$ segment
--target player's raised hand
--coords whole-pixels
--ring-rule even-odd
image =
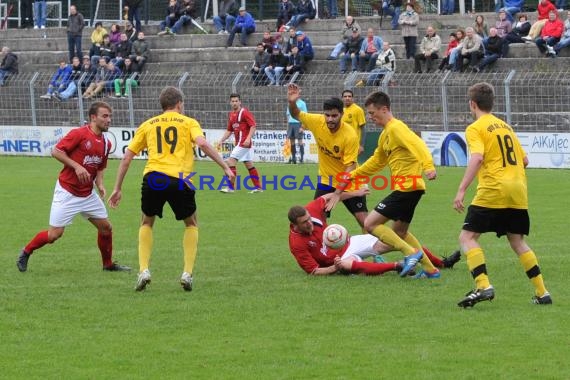
[[[299,86],[298,85],[294,83],[290,83],[287,88],[288,100],[290,102],[295,102],[300,98],[300,94],[301,90]]]
[[[333,193],[327,194],[326,200],[325,211],[330,211],[336,206],[340,199],[340,194],[336,193]]]
[[[107,202],[111,208],[115,209],[119,204],[122,197],[122,195],[121,190],[114,190]]]
[[[435,180],[437,176],[437,174],[435,170],[432,170],[425,172],[425,175],[428,180]]]

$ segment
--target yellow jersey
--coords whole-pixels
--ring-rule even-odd
[[[408,192],[418,190],[425,190],[426,186],[422,176],[423,172],[435,170],[433,159],[424,141],[402,121],[393,117],[384,127],[379,137],[378,145],[373,154],[364,164],[351,173],[352,177],[359,176],[370,176],[379,171],[388,165],[391,173],[391,184],[393,189],[399,191]]]
[[[163,173],[171,177],[180,178],[185,178],[193,171],[194,155],[194,144],[197,137],[204,137],[202,129],[196,120],[174,111],[167,111],[162,114],[151,118],[141,124],[136,131],[133,139],[127,147],[136,155],[144,149],[148,150],[148,160],[144,170],[144,174],[155,171]]]
[[[312,132],[316,140],[318,146],[319,174],[321,183],[335,187],[337,186],[338,182],[336,178],[337,174],[345,172],[347,167],[357,162],[358,150],[359,144],[356,133],[349,125],[341,122],[340,128],[336,131],[332,133],[327,126],[325,116],[321,114],[316,114],[301,112],[299,116],[299,120],[305,128]]]
[[[345,107],[343,113],[342,122],[346,123],[352,126],[357,134],[359,145],[361,140],[362,134],[362,128],[366,123],[366,119],[364,110],[359,106],[353,102],[349,107]]]
[[[490,208],[504,208],[527,209],[528,203],[527,182],[523,160],[526,155],[512,127],[502,120],[491,114],[486,114],[467,127],[465,135],[470,154],[477,153],[483,155],[483,162],[478,174],[478,182],[477,191],[472,203],[473,205]]]

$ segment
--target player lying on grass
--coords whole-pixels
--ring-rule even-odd
[[[306,273],[314,275],[324,275],[333,274],[341,271],[358,274],[377,275],[390,271],[401,271],[403,265],[399,262],[378,263],[363,261],[364,259],[394,250],[393,248],[383,243],[370,234],[352,236],[349,242],[342,249],[332,250],[323,244],[323,232],[327,227],[325,206],[327,201],[331,194],[326,194],[310,202],[305,206],[294,206],[290,208],[288,215],[290,223],[289,244],[290,250],[299,265]],[[423,251],[437,267],[452,268],[454,264],[460,260],[460,254],[458,250],[447,258],[441,259],[434,256],[428,250]],[[351,193],[342,193],[341,199],[352,196],[364,196],[368,192],[367,188]]]

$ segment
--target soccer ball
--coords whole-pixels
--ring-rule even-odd
[[[348,232],[344,226],[337,224],[332,224],[327,227],[323,232],[323,241],[326,246],[333,249],[339,249],[345,246],[348,240]]]

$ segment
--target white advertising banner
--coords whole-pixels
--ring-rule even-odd
[[[12,126],[0,126],[0,155],[50,156],[53,148],[73,127],[34,127]],[[254,161],[259,162],[287,162],[290,154],[285,146],[286,140],[286,131],[273,131],[257,130],[254,137]],[[116,158],[122,158],[127,147],[134,135],[136,129],[128,128],[115,128],[111,127],[107,135],[112,144],[109,157]],[[305,153],[304,158],[305,162],[317,162],[317,148],[316,141],[310,132],[304,132]],[[223,136],[224,130],[204,130],[207,140],[214,145]],[[224,159],[228,158],[234,146],[233,134],[219,149]],[[196,159],[208,159],[202,151],[196,148]],[[136,158],[146,159],[145,151]]]
[[[570,168],[570,133],[556,133],[540,132],[538,133],[516,133],[519,139],[523,148],[527,153],[529,161],[529,167],[536,168]],[[422,138],[426,143],[434,159],[435,165],[448,166],[466,166],[468,158],[467,149],[464,132],[421,132]]]

